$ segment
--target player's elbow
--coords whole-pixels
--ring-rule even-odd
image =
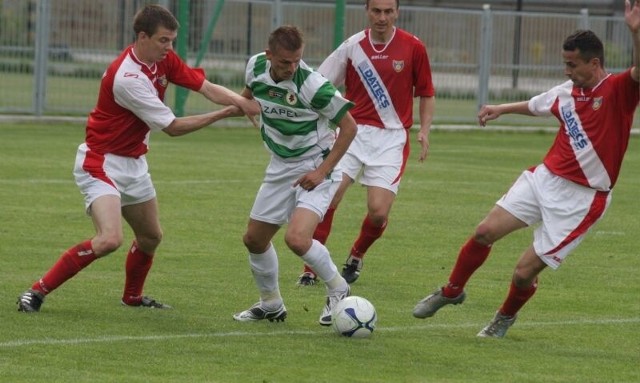
[[[162,131],[171,137],[176,137],[181,135],[180,133],[175,130],[169,127],[167,128],[166,128]]]
[[[175,137],[180,136],[184,134],[181,130],[179,121],[176,119],[162,131],[171,137]]]
[[[354,138],[357,132],[357,126],[355,121],[351,115],[347,114],[341,121],[339,125],[340,129],[340,135],[345,135]]]
[[[344,124],[340,126],[340,136],[345,137],[346,137],[351,141],[354,139],[357,133],[357,128],[355,124],[356,123],[352,124]]]

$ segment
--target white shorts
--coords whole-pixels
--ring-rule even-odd
[[[308,191],[299,186],[293,187],[294,183],[303,175],[317,168],[323,160],[321,156],[294,162],[284,162],[276,156],[272,156],[266,171],[265,177],[256,196],[250,215],[253,220],[279,225],[286,224],[296,207],[302,207],[315,212],[322,220],[331,201],[337,190],[342,179],[342,172],[339,167],[334,168],[332,172],[322,183],[312,190]]]
[[[84,197],[85,207],[89,212],[91,204],[99,197],[106,195],[113,195],[121,198],[121,207],[145,202],[156,197],[156,192],[151,180],[145,156],[137,158],[119,156],[112,154],[100,154],[88,149],[87,145],[83,143],[78,147],[73,174],[77,184]]]
[[[404,172],[409,153],[408,129],[383,129],[367,125],[358,125],[358,131],[347,152],[340,161],[341,170],[355,181],[360,174],[359,182],[363,185],[380,187],[391,191],[397,195],[401,178]]]
[[[497,204],[528,225],[540,224],[534,231],[534,250],[541,260],[553,269],[557,269],[570,252],[580,244],[586,234],[603,216],[611,200],[611,193],[599,191],[580,185],[553,174],[542,164],[535,168],[524,171],[505,195],[499,200]]]

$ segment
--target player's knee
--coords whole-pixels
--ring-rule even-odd
[[[537,272],[528,268],[523,266],[517,265],[514,271],[512,279],[514,285],[518,288],[522,289],[527,288],[531,286],[536,282],[537,276]]]
[[[96,236],[93,240],[93,251],[96,256],[101,257],[109,254],[115,251],[121,246],[123,242],[123,238],[122,234],[114,233],[109,234]]]
[[[151,233],[145,233],[145,235],[136,237],[136,241],[140,249],[145,252],[150,254],[154,253],[156,248],[158,247],[161,242],[163,237],[163,232],[161,231]]]
[[[284,239],[286,244],[296,255],[301,256],[305,254],[309,249],[311,245],[311,239],[299,234],[294,232],[288,231],[285,235]]]
[[[492,244],[495,240],[495,238],[490,227],[483,222],[479,224],[476,228],[474,235],[474,240],[477,242],[486,246]]]
[[[242,238],[243,243],[246,248],[250,251],[253,244],[253,242],[251,236],[250,237],[248,233],[245,233]]]
[[[368,215],[369,222],[374,226],[378,227],[382,227],[385,226],[387,221],[388,215],[384,213],[380,212],[370,212]]]
[[[248,232],[243,235],[242,239],[245,246],[248,251],[255,254],[260,254],[266,251],[269,245],[269,241],[265,241],[249,232]]]

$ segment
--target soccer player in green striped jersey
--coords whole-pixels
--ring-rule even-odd
[[[329,81],[302,61],[304,44],[302,34],[296,26],[281,26],[272,32],[265,52],[253,56],[248,62],[245,75],[246,86],[243,96],[257,100],[261,107],[261,136],[272,157],[256,197],[243,241],[249,253],[249,264],[260,295],[260,300],[249,308],[232,316],[239,321],[254,321],[258,320],[283,321],[287,313],[278,283],[278,258],[271,240],[282,225],[288,224],[284,240],[290,249],[315,271],[326,285],[328,295],[318,323],[327,326],[331,324],[331,309],[339,301],[350,294],[349,286],[334,264],[326,247],[313,238],[313,232],[322,219],[342,179],[342,172],[338,164],[356,134],[356,123],[348,111],[355,105],[343,97]],[[339,135],[333,130],[334,125],[340,128]]]

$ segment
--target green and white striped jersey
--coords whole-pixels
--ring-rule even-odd
[[[301,61],[292,79],[275,83],[269,73],[271,65],[264,52],[252,57],[248,62],[245,75],[246,85],[252,92],[253,96],[261,106],[261,134],[267,148],[274,154],[285,160],[299,160],[329,152],[335,140],[335,133],[329,123],[337,124],[354,104],[343,97],[340,93],[328,80]]]

